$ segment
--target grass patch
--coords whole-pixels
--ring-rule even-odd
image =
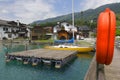
[[[34,40],[34,42],[43,42],[43,43],[47,42],[51,42],[51,43],[55,41],[53,40]]]

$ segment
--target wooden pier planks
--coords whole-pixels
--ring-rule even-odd
[[[76,51],[68,51],[60,50],[56,50],[42,49],[34,49],[36,50],[31,50],[19,52],[15,52],[10,54],[11,55],[18,56],[31,57],[42,58],[51,59],[62,60],[67,57],[69,56],[77,53]]]
[[[113,59],[112,63],[108,66],[103,67],[105,68],[105,76],[106,80],[120,80],[120,49],[115,48],[114,53]]]
[[[84,79],[85,80],[116,80],[120,80],[120,49],[115,48],[114,50],[114,54],[112,63],[109,65],[99,65],[97,68],[97,63],[95,57],[96,57],[95,55],[91,63],[86,75]],[[97,72],[100,74],[97,76]],[[98,77],[99,78],[98,79],[96,78]],[[100,71],[98,71],[96,70],[98,70]],[[99,69],[98,68],[99,66]]]

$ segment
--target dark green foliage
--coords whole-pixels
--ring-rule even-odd
[[[38,24],[43,27],[51,26],[55,26],[57,22],[45,22],[47,23]]]
[[[116,36],[120,36],[120,29],[116,29]]]

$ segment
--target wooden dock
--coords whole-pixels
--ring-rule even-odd
[[[111,64],[107,66],[104,66],[105,80],[120,80],[120,47],[119,49],[115,48],[114,55],[113,59]]]
[[[110,65],[97,64],[96,60],[96,56],[95,55],[90,65],[85,77],[84,80],[120,80],[120,48],[115,48],[114,50],[114,54],[112,62]]]
[[[18,52],[7,54],[6,55],[6,62],[9,62],[11,60],[16,60],[23,61],[24,65],[25,64],[31,63],[32,65],[36,65],[40,63],[51,64],[53,64],[54,63],[56,68],[59,68],[64,65],[72,59],[76,57],[77,52],[75,51],[70,51],[58,50],[60,51],[56,50],[42,49],[37,49],[33,50],[29,50],[27,51]]]

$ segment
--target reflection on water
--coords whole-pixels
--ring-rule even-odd
[[[80,58],[92,58],[93,57],[93,53],[79,53],[76,55]]]
[[[4,56],[5,52],[4,51],[4,47],[2,47],[2,51],[0,53],[0,80],[83,80],[86,72],[87,72],[87,70],[92,59],[92,55],[88,54],[89,53],[79,54],[77,55],[78,57],[69,63],[67,63],[64,67],[60,69],[56,69],[53,67],[40,64],[40,65],[34,67],[29,64],[30,65],[23,65],[22,62],[14,61],[9,62],[11,63],[5,63],[5,59]],[[21,51],[25,50],[25,46],[23,45],[11,45],[13,46],[8,46],[9,48],[9,52]],[[41,48],[41,46],[39,45],[29,45],[28,49],[32,49]]]

